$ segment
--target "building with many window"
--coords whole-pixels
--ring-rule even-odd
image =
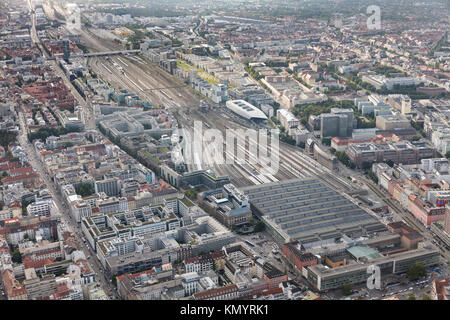
[[[200,292],[194,294],[194,300],[233,300],[239,297],[239,292],[238,287],[234,284],[222,287],[204,291]]]
[[[407,272],[409,268],[417,262],[421,262],[427,267],[437,265],[440,259],[440,251],[431,245],[425,245],[415,250],[404,251],[387,255],[381,255],[372,250],[368,251],[363,247],[355,247],[352,251],[352,257],[357,262],[338,266],[334,268],[321,264],[315,265],[308,268],[307,277],[308,281],[318,290],[323,291],[340,288],[345,284],[351,284],[360,283],[366,281],[370,275],[367,271],[368,266],[373,265],[380,267],[381,275],[394,274],[401,274]]]
[[[120,196],[121,194],[121,186],[120,179],[118,178],[109,178],[111,179],[106,179],[97,181],[96,180],[94,185],[96,193],[103,192],[108,196],[110,197],[115,196]]]
[[[371,164],[375,162],[385,162],[390,160],[397,164],[418,164],[422,159],[434,157],[436,152],[435,148],[427,142],[417,141],[418,142],[401,141],[394,143],[355,143],[349,144],[345,152],[350,159],[356,166],[360,168],[364,162]]]

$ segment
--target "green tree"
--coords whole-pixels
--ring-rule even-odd
[[[342,284],[341,291],[342,289],[342,294],[345,296],[351,295],[352,293],[352,285],[350,284],[344,284],[343,286]]]
[[[28,205],[36,201],[34,200],[25,200],[23,201],[22,202],[22,213],[23,215],[27,215],[27,211],[26,209]]]
[[[119,275],[116,274],[112,276],[111,281],[112,279],[112,283],[115,287],[117,284],[117,276]]]
[[[77,194],[81,195],[83,197],[89,196],[93,194],[94,194],[95,191],[91,183],[87,182],[80,185],[75,188]]]
[[[426,276],[426,269],[424,265],[422,263],[418,262],[417,262],[409,268],[407,274],[408,278],[410,281],[414,281]]]
[[[323,138],[321,142],[322,142],[323,145],[330,146],[331,144],[331,139],[329,138]]]
[[[334,153],[338,160],[346,166],[352,169],[354,169],[356,166],[350,159],[346,153],[345,152],[337,151]]]
[[[410,293],[408,297],[408,300],[416,300],[416,298],[414,294],[412,293]]]
[[[264,230],[265,228],[265,226],[263,222],[259,221],[258,221],[255,226],[254,231],[256,232],[260,232]]]
[[[361,167],[364,171],[369,171],[367,170],[371,169],[372,163],[367,161],[363,161],[365,162],[362,162]]]
[[[17,134],[13,132],[9,132],[6,130],[0,130],[0,145],[7,150],[9,145],[13,142],[17,140],[16,139]],[[12,153],[11,156],[12,158]]]
[[[424,295],[422,299],[423,300],[431,300],[430,296],[426,295]]]
[[[196,200],[197,198],[197,193],[194,188],[187,190],[185,193],[186,196],[192,200]]]
[[[279,137],[281,141],[286,143],[289,144],[294,145],[296,144],[296,140],[292,138],[293,137],[287,135],[286,133],[282,132]],[[282,128],[284,129],[283,126]]]
[[[13,252],[12,257],[12,261],[16,263],[22,263],[22,256],[19,250],[17,249],[16,248]]]
[[[378,184],[378,178],[372,170],[373,169],[370,169],[367,175],[368,175],[369,178],[373,181],[374,181],[374,183]]]

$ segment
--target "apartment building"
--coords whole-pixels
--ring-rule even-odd
[[[379,162],[384,162],[390,160],[395,163],[410,164],[414,164],[419,163],[422,159],[434,157],[436,151],[434,147],[425,142],[417,142],[402,141],[394,143],[382,143],[378,144],[374,143],[355,143],[349,144],[345,152],[349,157],[351,161],[355,163],[357,167],[361,167],[362,163],[366,162],[370,163]]]
[[[288,129],[298,128],[300,122],[290,111],[283,109],[278,109],[277,112],[277,118],[280,122],[283,127],[288,131],[290,130]]]
[[[103,192],[108,196],[111,197],[116,196],[120,196],[121,194],[121,183],[119,178],[109,178],[111,179],[107,179],[96,181],[95,181],[94,185],[96,193]]]
[[[47,274],[42,276],[43,277],[38,277],[34,268],[25,269],[25,280],[22,282],[27,292],[29,299],[42,299],[51,295],[56,292],[56,281],[54,275]]]
[[[239,296],[239,291],[238,286],[234,284],[226,286],[222,287],[204,291],[197,293],[194,294],[194,300],[233,300],[238,298]]]
[[[431,139],[433,144],[440,153],[444,154],[450,151],[450,128],[440,128],[434,131],[433,131],[431,135]]]
[[[49,217],[52,213],[56,213],[57,209],[57,208],[52,198],[47,198],[43,199],[38,199],[34,202],[28,205],[27,208],[27,213],[30,215],[45,216]]]

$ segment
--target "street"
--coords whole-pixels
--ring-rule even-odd
[[[119,299],[112,285],[102,274],[100,264],[98,260],[91,250],[84,245],[81,240],[82,235],[80,226],[73,220],[68,208],[65,204],[59,191],[55,187],[39,158],[33,145],[28,141],[27,132],[23,110],[20,110],[18,116],[20,128],[20,133],[18,137],[19,142],[27,156],[30,164],[40,176],[52,196],[56,206],[60,214],[61,223],[65,225],[70,232],[76,236],[79,247],[89,259],[88,260],[96,276],[96,280],[98,281],[105,292],[111,299]],[[63,80],[85,110],[89,110],[87,104],[76,91],[72,86],[55,61],[51,61],[54,65],[54,69]],[[35,27],[35,15],[31,12],[32,23],[31,36],[36,45],[40,46]],[[48,58],[45,50],[41,49],[45,57]],[[31,1],[29,1],[30,11],[32,8]],[[92,116],[87,119],[92,119]]]
[[[116,299],[117,295],[113,287],[109,281],[106,281],[102,275],[100,264],[93,252],[84,245],[81,240],[82,234],[80,226],[76,223],[70,214],[68,208],[63,201],[61,193],[57,191],[49,175],[45,170],[41,162],[38,157],[34,148],[28,141],[23,113],[19,113],[20,133],[18,137],[20,145],[22,146],[29,160],[30,164],[37,172],[43,180],[50,193],[51,194],[60,214],[61,222],[67,227],[70,232],[76,236],[80,248],[84,253],[86,257],[91,257],[88,260],[90,264],[93,268],[96,275],[96,279],[100,282],[106,294],[111,297]]]

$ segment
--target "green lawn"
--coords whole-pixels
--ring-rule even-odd
[[[201,69],[191,65],[181,60],[177,60],[177,67],[186,70],[196,70],[199,77],[206,81],[210,84],[217,84],[221,81],[218,78]]]
[[[148,151],[142,150],[141,152],[147,157],[152,160],[156,163],[159,163],[159,159],[150,154]]]

